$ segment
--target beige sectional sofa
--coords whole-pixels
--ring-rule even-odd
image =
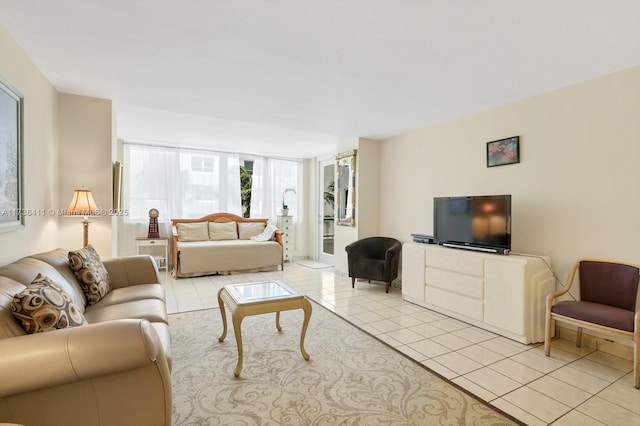
[[[96,303],[87,306],[87,294],[69,265],[69,250],[58,249],[28,256],[0,268],[0,422],[28,425],[171,425],[171,348],[164,292],[155,263],[149,255],[106,260],[102,262],[110,281],[110,287]],[[69,317],[78,317],[87,324],[27,334],[24,321],[12,313],[17,303],[13,295],[24,293],[39,273],[47,277],[68,295],[69,306],[75,307]],[[49,327],[46,317],[38,319],[36,327]]]
[[[172,239],[173,275],[178,278],[244,271],[266,271],[284,267],[282,232],[273,225],[268,225],[268,219],[253,219],[245,218],[229,213],[215,213],[196,219],[172,219],[173,238]]]

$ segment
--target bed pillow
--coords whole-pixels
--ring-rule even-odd
[[[176,227],[178,235],[178,240],[184,242],[201,241],[205,241],[209,239],[208,228],[208,222],[195,222],[191,223],[180,223],[176,224]]]
[[[264,231],[266,225],[262,222],[250,222],[244,223],[238,222],[239,239],[243,240],[247,240],[254,236],[258,235]]]
[[[71,269],[81,285],[86,296],[88,305],[94,305],[107,295],[111,289],[111,282],[110,277],[98,254],[92,246],[88,246],[79,250],[69,252],[69,263]]]
[[[209,239],[213,241],[226,240],[234,240],[238,239],[237,227],[235,221],[231,221],[229,222],[209,222]]]
[[[33,281],[23,290],[13,297],[11,307],[14,316],[28,334],[43,332],[88,324],[86,319],[79,308],[72,300],[69,294],[47,277],[39,273]]]
[[[275,225],[269,224],[264,228],[263,232],[257,235],[250,238],[250,240],[263,242],[272,240],[273,237],[275,233],[278,229]]]

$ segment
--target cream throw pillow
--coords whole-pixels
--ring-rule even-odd
[[[235,220],[230,222],[209,222],[209,239],[213,241],[226,240],[234,240],[238,239],[237,229]]]
[[[183,242],[198,241],[205,241],[209,239],[208,228],[208,222],[195,222],[193,223],[178,223],[176,226],[178,234],[178,240]]]
[[[265,228],[265,224],[261,222],[257,222],[241,223],[239,221],[238,225],[239,235],[239,239],[243,240],[247,240],[254,236],[258,235],[263,232]]]

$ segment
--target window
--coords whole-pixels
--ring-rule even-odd
[[[126,220],[136,222],[148,220],[148,210],[156,207],[165,221],[170,217],[189,218],[197,218],[215,212],[229,212],[240,215],[241,209],[239,159],[237,154],[233,154],[126,143],[124,147],[125,194],[125,203],[130,213]]]

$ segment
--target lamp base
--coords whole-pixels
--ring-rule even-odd
[[[85,217],[86,218],[82,221],[83,227],[83,248],[86,248],[88,245],[88,233],[89,225],[91,222]]]

